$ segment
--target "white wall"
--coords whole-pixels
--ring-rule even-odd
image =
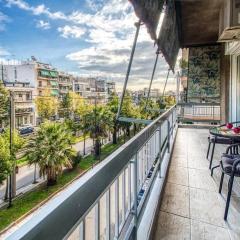
[[[229,114],[230,114],[229,118],[231,122],[233,122],[240,121],[240,56],[237,56],[239,57],[233,55],[232,57],[231,55],[231,69],[230,84],[229,105]]]
[[[34,63],[23,63],[25,64],[17,65],[5,65],[4,68],[4,80],[8,82],[15,82],[13,81],[22,82],[29,82],[31,87],[37,87],[37,75]],[[17,78],[15,78],[15,77],[15,70],[16,68]]]

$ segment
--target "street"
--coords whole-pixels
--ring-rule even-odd
[[[25,165],[27,166],[20,167],[19,170],[18,174],[16,175],[17,185],[17,190],[18,190],[32,184],[34,179],[34,165],[32,166]],[[83,148],[84,144],[83,141],[73,145],[73,148],[82,155],[83,153]],[[86,154],[90,153],[93,146],[93,140],[89,138],[87,139],[86,140]],[[4,197],[6,185],[6,183],[4,183],[4,184],[0,186],[0,199],[3,199]],[[43,179],[39,179],[39,172],[37,167],[37,180],[41,180]]]

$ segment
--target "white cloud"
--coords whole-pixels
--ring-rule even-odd
[[[1,58],[2,56],[6,57],[4,56],[9,56],[10,54],[7,50],[2,47],[0,47],[0,54]]]
[[[10,18],[6,15],[0,11],[0,32],[5,30],[5,24],[10,21]]]
[[[39,20],[36,25],[36,27],[44,30],[50,29],[51,27],[49,22],[46,22],[42,20]]]
[[[35,7],[31,6],[26,2],[23,0],[6,0],[7,4],[8,7],[15,6],[16,6],[21,9],[32,12],[35,15],[39,15],[43,14],[50,18],[55,20],[58,19],[65,20],[68,18],[63,13],[59,11],[55,12],[51,12],[44,4],[39,5]]]
[[[80,38],[86,33],[86,29],[81,27],[76,26],[72,26],[66,25],[64,27],[60,27],[58,28],[58,32],[60,32],[62,37],[67,38]]]
[[[86,43],[85,47],[79,46],[79,51],[71,52],[65,57],[69,60],[74,62],[79,67],[79,74],[104,76],[112,78],[122,84],[124,80],[136,28],[134,25],[138,20],[129,1],[123,0],[101,0],[97,1],[89,0],[84,0],[90,11],[88,13],[78,10],[68,14],[58,11],[56,12],[52,11],[43,4],[36,6],[31,6],[23,0],[6,0],[9,6],[16,6],[24,10],[29,11],[34,15],[43,15],[52,20],[63,20],[65,24],[57,29],[61,36],[67,39],[72,38],[80,39]],[[145,27],[146,26],[142,26],[140,32],[128,87],[138,87],[147,86],[149,83],[155,58],[156,47],[154,48],[153,43],[150,38]],[[164,59],[160,58],[154,82],[157,83],[164,82],[168,67]]]

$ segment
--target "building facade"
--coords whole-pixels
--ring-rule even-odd
[[[73,76],[64,72],[59,72],[58,77],[59,92],[59,96],[61,100],[68,92],[73,91]]]
[[[60,97],[59,96],[59,84],[58,79],[59,75],[57,69],[52,67],[50,64],[40,63],[41,62],[36,62],[37,80],[37,95],[42,96],[42,95],[46,95],[46,91],[52,96]]]
[[[35,126],[36,124],[36,114],[34,102],[33,97],[34,88],[30,86],[30,83],[17,82],[11,83],[13,82],[6,82],[4,83],[6,88],[13,93],[14,108],[15,118],[15,127],[18,128],[22,127],[24,125],[30,125]]]

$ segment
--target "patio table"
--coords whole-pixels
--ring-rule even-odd
[[[235,126],[231,129],[228,129],[225,124],[211,128],[209,131],[211,133],[209,134],[216,137],[214,138],[227,138],[231,140],[232,142],[232,144],[239,143],[240,143],[240,133],[235,133],[233,130],[234,127],[236,127],[240,122],[234,122],[233,123],[232,122],[233,126]],[[219,167],[221,165],[217,165],[211,168],[211,176],[213,175],[213,171],[214,169]]]
[[[232,143],[236,143],[240,142],[240,133],[234,133],[233,129],[228,129],[226,126],[226,124],[222,125],[219,126],[215,127],[214,127],[209,130],[210,134],[216,137],[228,138],[232,140],[234,142]],[[232,123],[235,124],[240,123],[238,122],[236,123]]]

